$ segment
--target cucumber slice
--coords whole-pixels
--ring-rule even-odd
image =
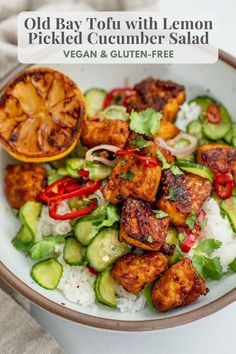
[[[101,230],[98,234],[88,246],[86,256],[89,263],[92,267],[98,271],[102,271],[108,266],[113,263],[116,259],[129,252],[130,248],[127,244],[123,242],[119,242],[118,237],[118,231],[111,228]]]
[[[176,162],[177,166],[183,170],[190,173],[195,174],[202,177],[208,179],[212,184],[214,180],[214,176],[213,174],[208,168],[204,166],[190,161],[184,160],[180,160]]]
[[[152,297],[152,293],[153,283],[149,283],[151,284],[147,284],[144,288],[143,294],[145,298],[147,303],[151,308],[155,308],[154,301],[153,303]]]
[[[191,121],[189,124],[188,123],[186,130],[187,128],[187,133],[188,133],[194,136],[199,139],[201,139],[203,136],[202,125],[199,119]]]
[[[167,237],[166,235],[165,242],[166,242],[171,245],[174,244],[176,245],[178,243],[177,234],[178,236],[178,231],[173,227],[169,227],[167,233]]]
[[[184,256],[179,246],[178,234],[177,230],[173,227],[169,227],[165,241],[166,242],[171,245],[175,245],[175,250],[173,255],[167,257],[169,266],[170,266],[176,263],[181,260]]]
[[[224,200],[220,203],[220,207],[223,214],[227,217],[231,227],[234,233],[236,233],[236,196],[232,196],[228,199]]]
[[[106,268],[102,273],[98,275],[95,281],[95,290],[96,298],[99,302],[109,306],[112,307],[116,307],[116,298],[115,293],[116,283],[110,273],[110,268]]]
[[[88,90],[84,93],[84,94],[87,105],[87,110],[89,118],[90,117],[93,117],[104,108],[103,107],[104,100],[107,94],[107,91],[97,88],[92,88]]]
[[[53,290],[58,286],[60,279],[62,275],[63,269],[62,265],[54,258],[44,260],[37,263],[33,265],[31,272],[31,276],[36,283],[42,287],[49,290]]]
[[[28,228],[28,230],[33,234],[31,235],[35,236],[37,224],[37,220],[40,214],[42,206],[42,204],[37,202],[32,201],[28,201],[21,207],[20,212],[20,218],[23,225]]]
[[[89,178],[92,180],[101,180],[106,178],[111,175],[112,169],[108,166],[104,165],[101,163],[97,162],[93,162],[87,161],[86,165],[84,169],[89,172]]]
[[[65,244],[63,252],[63,258],[66,263],[72,266],[78,265],[82,265],[84,263],[85,257],[85,248],[73,237],[69,237],[65,239]]]
[[[76,238],[81,244],[86,246],[93,240],[97,233],[97,229],[96,226],[94,226],[92,221],[88,221],[82,220],[78,222],[75,227],[74,232]]]
[[[22,225],[16,236],[13,238],[12,243],[14,247],[20,251],[27,253],[29,253],[32,246],[33,246],[34,240],[34,236],[29,230],[26,226]]]
[[[230,130],[229,131],[224,137],[224,140],[229,144],[231,144],[233,137],[236,137],[236,123],[233,123]]]
[[[182,156],[176,157],[176,160],[185,160],[193,162],[195,162],[195,157],[194,153],[191,153],[191,154],[184,156]]]
[[[99,118],[113,120],[121,120],[125,121],[129,120],[129,115],[126,111],[126,108],[123,106],[115,105],[111,105],[104,110],[99,113],[98,116]]]

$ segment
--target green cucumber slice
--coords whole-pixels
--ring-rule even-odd
[[[114,308],[115,306],[116,308],[116,298],[115,293],[116,283],[112,276],[111,277],[110,268],[108,268],[98,275],[95,281],[95,290],[96,298],[99,302]]]
[[[175,250],[173,255],[167,257],[169,266],[170,266],[176,263],[181,260],[184,256],[179,246],[178,234],[177,230],[173,227],[169,227],[165,241],[166,242],[171,245],[175,245]]]
[[[223,214],[227,217],[231,227],[234,233],[236,233],[236,196],[231,196],[231,197],[225,200],[224,200],[220,203],[220,207]]]
[[[73,237],[69,237],[65,239],[65,244],[63,252],[63,258],[66,263],[72,266],[78,265],[82,265],[84,263],[85,257],[85,248]]]
[[[98,271],[102,271],[108,266],[112,264],[116,259],[129,252],[130,248],[127,244],[123,242],[119,242],[118,237],[118,231],[111,228],[101,230],[98,234],[92,241],[89,245],[87,249],[86,257],[89,263],[92,267]]]
[[[87,109],[88,115],[89,117],[93,117],[97,115],[97,113],[101,111],[103,108],[103,106],[104,100],[107,94],[107,91],[97,88],[92,88],[88,90],[84,93],[84,94],[87,105]]]
[[[191,121],[189,124],[188,123],[186,130],[187,128],[187,133],[188,133],[194,136],[199,139],[201,139],[203,136],[202,125],[199,119]]]
[[[202,165],[186,160],[180,160],[176,162],[177,166],[183,170],[190,173],[195,174],[202,177],[208,179],[212,184],[214,180],[214,176],[212,172],[206,167]]]
[[[155,307],[152,297],[152,293],[153,283],[150,283],[148,284],[144,287],[143,294],[145,298],[147,303],[151,308],[155,308]]]
[[[74,229],[74,233],[76,238],[81,244],[86,246],[93,240],[97,233],[97,227],[93,225],[93,221],[92,220],[90,221],[81,220],[80,222],[79,220]]]
[[[23,225],[31,232],[33,236],[35,236],[37,224],[37,220],[40,214],[42,206],[42,204],[37,202],[32,201],[28,201],[21,207],[20,212],[20,218]]]
[[[20,251],[27,253],[29,253],[32,246],[33,246],[34,240],[34,235],[30,232],[28,228],[23,225],[22,225],[16,236],[13,238],[12,243],[14,247]]]
[[[63,269],[62,265],[54,258],[49,258],[51,259],[44,260],[37,263],[33,265],[31,272],[31,276],[36,283],[42,287],[49,290],[54,290],[58,286],[60,279],[62,275]]]
[[[236,137],[236,123],[233,123],[230,130],[228,132],[224,137],[224,140],[229,144],[231,144],[233,138]]]
[[[229,132],[231,125],[231,119],[228,112],[224,106],[220,103],[210,97],[204,96],[200,97],[198,97],[191,101],[192,102],[196,102],[201,108],[202,112],[200,116],[200,120],[202,121],[202,127],[204,135],[208,138],[212,140],[217,140],[223,138]],[[206,112],[208,107],[210,103],[215,103],[220,108],[221,114],[221,121],[217,124],[213,124],[208,122],[206,118]]]
[[[129,115],[127,112],[125,107],[123,106],[115,105],[111,105],[104,110],[99,113],[98,116],[98,117],[102,119],[117,120],[121,120],[125,121],[129,120]]]

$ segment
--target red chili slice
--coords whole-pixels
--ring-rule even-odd
[[[81,217],[91,213],[94,209],[97,203],[96,198],[92,199],[91,200],[89,206],[85,208],[81,208],[77,210],[74,210],[68,213],[62,215],[57,212],[58,207],[61,201],[53,202],[49,203],[49,216],[54,219],[57,220],[69,220]]]
[[[91,274],[92,272],[92,274],[97,276],[99,273],[98,271],[97,271],[91,266],[87,264],[86,266],[87,268],[90,272]]]
[[[125,88],[116,88],[110,91],[106,96],[104,102],[104,108],[105,108],[113,104],[119,104],[123,105],[123,103],[127,97],[132,96],[136,94],[136,92],[134,89],[123,87]]]
[[[209,103],[206,113],[206,117],[208,122],[214,124],[218,124],[221,120],[221,113],[220,109],[215,103],[211,103],[210,105]]]
[[[135,155],[136,159],[138,160],[144,165],[148,167],[153,168],[157,166],[158,165],[157,160],[155,157],[147,156],[145,156]]]
[[[83,176],[81,177],[88,178],[89,176],[89,172],[83,169],[82,169],[78,171],[78,175]]]
[[[119,156],[132,155],[138,152],[140,150],[136,149],[119,149],[121,150],[117,150],[116,155]]]
[[[220,173],[216,175],[214,180],[214,184],[217,196],[221,199],[223,200],[227,199],[231,197],[233,193],[234,183],[231,175],[224,173]]]

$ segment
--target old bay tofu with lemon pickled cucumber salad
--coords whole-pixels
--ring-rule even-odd
[[[236,151],[235,147],[236,133],[229,114],[223,104],[213,98],[202,96],[184,103],[186,94],[183,85],[148,77],[132,87],[116,87],[109,91],[104,88],[91,88],[82,93],[74,83],[62,73],[45,68],[25,71],[4,88],[0,101],[0,140],[4,148],[15,157],[26,162],[6,167],[5,192],[9,203],[20,220],[20,228],[11,240],[14,247],[32,259],[34,264],[29,272],[36,283],[49,291],[57,289],[63,293],[65,298],[82,306],[99,306],[99,303],[124,312],[141,311],[146,304],[162,312],[194,302],[202,295],[207,295],[207,282],[212,279],[218,281],[236,270],[236,247],[232,247],[229,255],[228,241],[232,246],[236,241]]]

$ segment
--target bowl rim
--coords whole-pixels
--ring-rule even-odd
[[[71,321],[84,325],[101,329],[117,331],[138,332],[151,331],[171,328],[192,322],[212,314],[230,304],[236,300],[236,288],[233,289],[219,298],[197,309],[195,309],[183,314],[179,314],[166,318],[146,320],[125,320],[109,319],[86,314],[80,312],[66,307],[53,301],[42,295],[28,286],[15,275],[0,261],[0,277],[12,288],[36,305],[54,314]],[[235,69],[236,71],[236,58],[221,50],[219,50],[219,59]],[[2,87],[11,77],[22,69],[31,65],[18,64],[0,80],[0,86]]]

